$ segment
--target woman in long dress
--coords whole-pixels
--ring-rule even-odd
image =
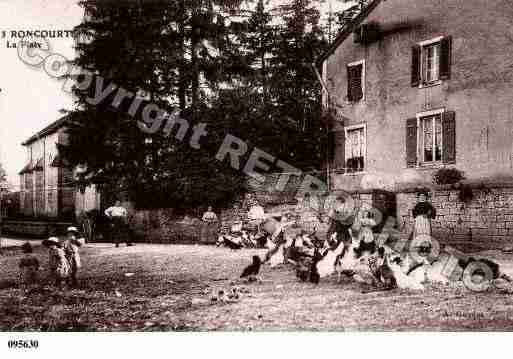
[[[415,222],[414,226],[413,239],[422,236],[432,236],[431,220],[436,218],[436,210],[432,205],[427,199],[428,197],[426,192],[419,192],[417,195],[418,201],[412,212]]]

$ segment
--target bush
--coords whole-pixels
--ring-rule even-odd
[[[464,186],[461,186],[458,196],[459,200],[462,202],[466,203],[471,202],[474,197],[474,194],[471,187],[467,185],[462,185]]]
[[[433,183],[440,185],[452,185],[458,183],[464,179],[466,179],[463,172],[455,168],[442,168],[438,170],[433,174]]]

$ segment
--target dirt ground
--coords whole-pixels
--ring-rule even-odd
[[[248,290],[238,301],[231,303],[212,303],[209,299],[212,288],[229,289],[253,254],[264,254],[261,250],[244,250],[237,251],[209,246],[181,245],[144,245],[116,248],[109,244],[93,244],[82,248],[83,267],[80,276],[80,288],[56,290],[43,279],[40,285],[25,288],[17,286],[17,265],[21,254],[19,249],[6,250],[0,258],[0,331],[50,330],[55,331],[117,331],[254,330],[333,330],[337,331],[372,330],[444,330],[513,330],[513,296],[495,289],[480,293],[469,291],[461,283],[445,286],[429,287],[426,291],[418,293],[398,290],[368,292],[369,288],[346,280],[338,284],[335,276],[324,279],[318,285],[298,282],[290,265],[272,269],[263,267],[260,283],[239,284]],[[513,264],[513,256],[489,252],[488,255],[505,264]],[[47,260],[44,248],[37,246],[36,252],[45,268]]]

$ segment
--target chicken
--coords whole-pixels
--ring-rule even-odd
[[[248,278],[248,280],[250,280],[258,275],[262,262],[259,256],[255,255],[252,258],[252,264],[251,264],[244,269],[240,277],[241,278],[249,277]]]

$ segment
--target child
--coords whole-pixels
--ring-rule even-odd
[[[48,248],[49,256],[49,264],[50,278],[55,279],[55,284],[59,289],[62,285],[62,281],[68,278],[70,274],[70,266],[66,258],[65,253],[59,240],[57,237],[51,237],[41,243]]]
[[[35,283],[37,280],[39,268],[39,262],[37,258],[32,254],[33,250],[29,242],[27,242],[22,245],[22,250],[25,255],[21,259],[19,263],[21,284],[29,285]]]
[[[76,227],[67,227],[67,236],[63,244],[65,255],[70,267],[70,271],[69,282],[71,286],[75,286],[78,284],[77,277],[78,270],[81,266],[80,256],[78,247],[82,246],[82,241],[77,238],[79,233]]]
[[[374,239],[374,235],[372,229],[376,224],[376,221],[372,218],[370,210],[362,208],[358,214],[358,220],[357,218],[359,229],[357,239],[359,246],[355,248],[355,252],[358,258],[367,252],[370,255],[375,253],[376,249],[376,245]]]

